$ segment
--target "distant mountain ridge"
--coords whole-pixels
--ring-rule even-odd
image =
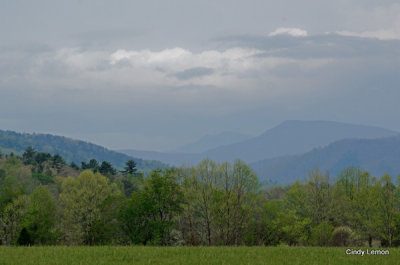
[[[291,155],[301,154],[311,150],[317,147],[323,147],[335,141],[350,138],[370,139],[393,136],[397,134],[397,132],[373,126],[359,125],[338,122],[326,121],[306,121],[290,120],[284,122],[273,128],[266,131],[260,135],[240,142],[221,146],[196,154],[174,153],[169,153],[129,150],[120,150],[121,152],[139,157],[158,160],[171,165],[179,166],[183,164],[195,164],[205,158],[209,158],[218,162],[229,161],[233,161],[238,158],[243,160],[248,163],[256,162],[265,159]]]
[[[256,172],[261,180],[275,182],[282,184],[287,184],[295,181],[304,179],[313,168],[317,167],[323,172],[328,171],[331,176],[336,176],[340,171],[349,166],[358,167],[368,171],[375,176],[381,176],[385,174],[390,174],[393,178],[400,174],[400,134],[396,136],[374,139],[347,139],[338,141],[322,148],[317,148],[304,154],[264,160],[249,164]]]
[[[21,154],[27,147],[32,146],[38,151],[61,155],[69,163],[73,161],[78,164],[93,158],[99,161],[108,161],[118,168],[122,168],[127,160],[134,159],[137,163],[139,169],[145,169],[166,168],[167,164],[177,166],[183,165],[188,166],[196,164],[203,159],[207,157],[217,161],[231,161],[237,158],[244,160],[255,170],[262,182],[276,182],[282,184],[289,183],[306,177],[308,172],[316,166],[323,171],[329,171],[333,176],[344,168],[350,166],[360,167],[378,176],[387,173],[394,175],[400,174],[400,134],[396,132],[377,127],[324,121],[286,121],[256,137],[237,143],[221,146],[202,153],[168,153],[132,150],[122,150],[125,154],[107,149],[98,145],[61,136],[56,136],[48,134],[31,134],[0,130],[0,149],[7,152],[12,151]]]
[[[134,158],[128,155],[113,151],[101,146],[87,142],[68,138],[63,136],[58,136],[47,134],[36,134],[20,133],[9,131],[0,130],[0,149],[22,153],[27,147],[31,146],[41,152],[47,152],[53,155],[58,154],[62,156],[68,163],[73,162],[77,163],[79,166],[82,161],[86,162],[90,159],[94,158],[100,162],[105,161],[111,162],[114,167],[121,168],[125,167],[125,162],[131,159],[135,160],[139,169],[153,169],[166,167],[166,165],[157,161],[147,161],[140,158]]]
[[[227,146],[222,146],[205,152],[204,155],[218,161],[225,160],[231,161],[237,158],[239,158],[249,163],[258,161],[264,159],[288,155],[300,154],[313,149],[313,148],[325,146],[335,141],[348,138],[363,138],[368,139],[392,136],[398,133],[396,132],[374,126],[358,125],[338,122],[326,121],[306,121],[290,120],[282,123],[258,136],[245,141]]]

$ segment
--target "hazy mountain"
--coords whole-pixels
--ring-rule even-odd
[[[264,159],[304,153],[313,149],[313,148],[325,146],[335,141],[347,138],[361,138],[368,139],[392,136],[398,134],[396,132],[377,127],[326,121],[285,121],[279,125],[266,131],[260,135],[240,142],[217,147],[198,154],[178,153],[167,153],[146,151],[130,150],[119,150],[119,151],[135,157],[140,157],[144,159],[158,160],[171,165],[179,166],[183,164],[195,164],[207,157],[217,161],[232,161],[239,158],[249,163],[258,161]]]
[[[280,183],[291,183],[297,180],[303,180],[313,168],[317,166],[323,172],[329,171],[331,176],[335,176],[343,169],[350,166],[359,167],[368,171],[375,176],[381,176],[387,173],[395,177],[400,173],[400,135],[392,137],[375,139],[347,139],[335,142],[323,148],[317,148],[304,154],[300,155],[270,159],[259,161],[250,165],[262,180],[273,181]]]
[[[17,154],[22,154],[27,147],[32,146],[38,151],[43,152],[47,152],[53,155],[58,154],[62,156],[69,164],[72,161],[80,165],[82,161],[86,162],[90,159],[94,158],[100,162],[105,161],[111,162],[113,166],[120,168],[124,167],[125,162],[131,159],[135,160],[139,169],[153,169],[167,166],[157,161],[148,161],[141,159],[132,157],[115,151],[109,150],[104,147],[83,141],[75,140],[61,136],[56,136],[48,134],[36,134],[18,133],[11,131],[6,131],[0,130],[0,148],[5,152],[13,152]]]
[[[325,146],[335,141],[347,138],[375,138],[392,136],[398,134],[396,132],[377,127],[361,125],[356,125],[344,123],[327,121],[286,121],[256,137],[237,143],[212,149],[203,153],[203,157],[208,157],[217,161],[230,161],[239,158],[249,163],[258,161],[264,159],[288,155],[300,154],[311,150],[316,147],[320,147]]]
[[[235,132],[223,132],[218,134],[206,135],[194,142],[181,147],[171,151],[173,153],[200,153],[223,145],[227,145],[243,141],[251,138],[251,136]]]

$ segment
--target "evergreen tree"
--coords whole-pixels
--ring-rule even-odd
[[[116,170],[112,165],[112,164],[106,161],[103,161],[99,168],[99,171],[102,175],[107,176],[114,176],[116,174]]]
[[[24,227],[21,231],[17,240],[17,244],[23,246],[28,246],[33,244],[33,242],[31,238],[30,234],[26,228]]]
[[[32,165],[35,161],[35,156],[37,152],[35,150],[32,146],[29,146],[25,151],[23,154],[22,159],[23,157],[24,164],[30,164]]]
[[[134,175],[137,173],[136,162],[134,160],[130,160],[126,162],[126,166],[124,167],[124,171],[121,171],[121,173]]]

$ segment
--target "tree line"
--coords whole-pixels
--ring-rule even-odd
[[[62,156],[37,152],[32,148],[28,148],[21,157],[13,155],[4,156],[0,154],[0,244],[5,245],[173,245],[209,246],[230,245],[257,245],[274,246],[282,244],[293,246],[400,246],[400,178],[394,183],[390,175],[375,177],[358,168],[345,168],[338,176],[332,177],[316,169],[310,172],[307,179],[285,186],[273,186],[261,187],[257,177],[249,166],[237,159],[234,163],[216,163],[206,158],[196,166],[154,170],[146,176],[137,170],[135,160],[127,161],[124,169],[119,171],[106,161],[100,163],[93,159],[86,163],[66,165]]]

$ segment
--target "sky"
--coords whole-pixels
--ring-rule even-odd
[[[204,135],[228,131],[256,135],[286,120],[329,120],[379,126],[399,131],[400,95],[400,3],[391,0],[371,1],[342,0],[332,1],[310,0],[299,1],[289,0],[276,1],[260,0],[235,1],[219,0],[122,1],[88,0],[55,1],[46,0],[28,1],[16,0],[12,1],[0,0],[0,129],[22,132],[50,133],[89,141],[114,149],[131,149],[167,151],[196,140]]]

